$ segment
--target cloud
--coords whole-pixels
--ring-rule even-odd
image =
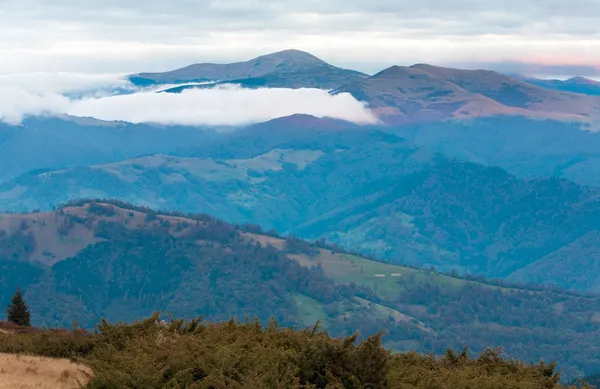
[[[24,115],[37,115],[65,113],[72,103],[72,98],[76,96],[105,96],[116,90],[124,91],[132,87],[122,75],[92,75],[61,73],[17,73],[19,74],[0,75],[0,121],[15,124],[20,123]]]
[[[8,37],[0,42],[0,72],[44,71],[133,72],[166,70],[202,61],[226,62],[246,59],[269,52],[289,48],[296,48],[309,51],[333,63],[374,72],[388,65],[421,62],[448,64],[457,62],[554,61],[562,63],[600,65],[600,41],[597,27],[600,22],[600,3],[596,0],[578,0],[575,4],[561,0],[423,0],[418,2],[402,0],[329,0],[173,0],[169,1],[65,0],[0,0],[0,36]]]
[[[134,93],[114,94],[115,90],[131,90],[132,86],[121,76],[109,75],[87,76],[63,73],[59,74],[38,74],[28,78],[21,75],[12,76],[0,76],[0,121],[17,124],[27,115],[55,115],[66,114],[112,121],[117,120],[137,123],[148,122],[169,125],[220,125],[233,126],[266,121],[274,118],[296,114],[307,114],[319,117],[330,117],[362,124],[377,122],[366,106],[348,94],[331,96],[327,91],[317,89],[245,89],[232,85],[207,89],[190,89],[178,94],[158,93],[154,90],[139,90]]]
[[[239,125],[270,120],[274,118],[296,114],[307,114],[319,117],[330,117],[364,124],[376,121],[365,106],[348,94],[331,96],[327,91],[316,89],[243,89],[236,86],[221,86],[216,88],[185,90],[179,94],[144,92],[127,95],[111,96],[100,98],[88,98],[72,102],[66,113],[77,116],[89,116],[105,120],[122,120],[136,123],[141,122],[151,122],[165,124],[200,125]]]
[[[56,113],[63,111],[68,107],[69,101],[67,97],[56,94],[38,94],[29,92],[25,90],[9,86],[0,86],[0,122],[4,122],[15,125],[20,123],[24,115],[40,115]]]

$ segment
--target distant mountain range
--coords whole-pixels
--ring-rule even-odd
[[[48,209],[71,199],[90,197],[117,198],[158,208],[208,213],[232,222],[253,223],[310,239],[326,238],[345,247],[397,263],[406,263],[527,282],[547,283],[578,290],[600,290],[600,271],[587,271],[600,251],[600,191],[555,178],[528,180],[520,179],[497,167],[487,167],[451,159],[379,129],[344,127],[342,122],[295,116],[222,135],[199,146],[167,155],[155,154],[120,161],[28,174],[0,185],[0,208],[10,210]],[[555,271],[539,272],[540,267],[552,267]]]
[[[35,326],[70,326],[75,319],[84,329],[94,326],[102,318],[112,321],[133,321],[157,311],[187,318],[201,316],[208,320],[259,319],[265,323],[273,316],[280,324],[311,328],[317,322],[334,336],[349,335],[358,330],[362,338],[384,329],[385,346],[399,351],[416,350],[441,354],[448,348],[458,349],[468,345],[471,352],[480,352],[486,347],[502,346],[507,356],[532,362],[557,360],[564,379],[576,378],[600,370],[598,318],[600,300],[596,297],[584,297],[547,289],[524,289],[471,280],[374,261],[342,251],[336,247],[266,234],[254,226],[234,226],[208,216],[158,212],[119,202],[80,201],[47,213],[20,214],[0,214],[0,305],[5,306],[17,286],[23,288]]]
[[[519,76],[515,76],[515,77],[531,84],[537,85],[545,88],[570,92],[597,96],[600,95],[600,82],[583,77],[578,76],[566,80],[546,79],[542,79]]]
[[[547,118],[565,121],[595,122],[600,116],[600,97],[554,90],[531,84],[493,71],[452,69],[425,65],[415,65],[410,67],[394,66],[366,79],[339,88],[332,93],[348,92],[359,100],[367,102],[372,110],[386,123],[393,125],[438,121],[455,118],[471,118],[495,116],[520,116],[540,119]]]
[[[552,119],[564,121],[575,121],[595,124],[600,118],[600,84],[582,77],[576,77],[566,81],[537,79],[518,76],[513,77],[492,71],[480,70],[463,70],[419,64],[408,67],[394,66],[371,76],[358,72],[333,66],[308,53],[296,50],[285,50],[243,62],[228,64],[196,64],[177,70],[161,73],[142,73],[130,76],[130,81],[137,85],[164,84],[180,84],[164,91],[174,93],[193,88],[210,88],[220,84],[236,84],[250,88],[266,87],[285,88],[318,88],[330,90],[334,93],[349,93],[359,100],[368,103],[370,107],[385,123],[393,125],[439,121],[454,118],[473,118],[495,116],[521,116],[538,119]],[[209,82],[203,86],[196,83]]]
[[[205,212],[233,222],[250,222],[312,239],[325,237],[336,243],[392,261],[504,278],[521,282],[549,283],[578,290],[600,290],[600,272],[581,270],[593,268],[598,249],[598,191],[592,187],[600,185],[600,136],[592,131],[599,97],[557,90],[490,71],[448,69],[421,64],[408,67],[395,66],[371,76],[332,67],[308,53],[289,50],[230,65],[201,64],[168,73],[136,75],[133,82],[156,83],[268,79],[289,82],[288,87],[336,87],[331,93],[349,93],[369,106],[386,124],[361,126],[333,119],[295,115],[237,129],[200,128],[107,122],[71,117],[26,119],[21,126],[0,125],[0,209],[15,211],[47,210],[71,199],[93,197],[119,198],[152,207]],[[596,85],[584,79],[565,80],[564,85]]]
[[[174,152],[191,144],[201,145],[213,136],[213,130],[181,126],[160,126],[148,124],[136,124],[124,122],[109,122],[86,118],[63,116],[61,117],[33,117],[25,119],[21,125],[13,126],[0,122],[0,182],[11,179],[29,172],[67,168],[92,164],[113,162],[146,154]]]

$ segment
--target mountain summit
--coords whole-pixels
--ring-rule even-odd
[[[334,94],[346,92],[352,94],[356,99],[367,102],[372,110],[376,114],[384,121],[390,124],[404,124],[416,122],[429,122],[443,120],[452,117],[466,117],[496,115],[525,114],[521,110],[509,108],[483,95],[472,93],[453,82],[419,68],[414,67],[392,66],[365,80],[361,80],[333,91]]]
[[[294,88],[307,87],[317,87],[327,89],[334,88],[367,77],[362,73],[333,66],[311,54],[303,51],[291,49],[257,57],[248,61],[228,64],[198,63],[176,70],[160,73],[141,73],[131,76],[129,80],[138,85],[167,84],[181,84],[197,82],[234,82],[250,87],[264,86],[273,87],[290,87]]]
[[[466,70],[440,67],[424,64],[418,64],[410,67],[394,66],[384,70],[369,78],[363,79],[337,89],[333,93],[350,93],[357,99],[368,103],[370,107],[381,119],[390,124],[402,124],[420,122],[429,122],[453,118],[467,118],[502,115],[531,117],[586,122],[591,122],[600,116],[600,101],[599,97],[548,89],[497,72],[485,70]]]

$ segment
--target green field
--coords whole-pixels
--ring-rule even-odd
[[[329,250],[321,249],[320,254],[312,257],[304,254],[300,255],[289,255],[306,267],[321,266],[326,276],[340,283],[353,283],[370,287],[379,295],[387,299],[397,299],[401,294],[405,283],[410,286],[435,284],[442,288],[458,288],[468,284],[480,284],[478,282],[446,276],[432,271],[417,269],[375,261],[348,254],[334,254]],[[496,286],[481,284],[491,288],[499,288]]]
[[[293,298],[296,303],[297,309],[297,314],[299,319],[307,326],[312,326],[319,322],[319,325],[325,327],[325,324],[322,319],[327,317],[327,314],[324,309],[323,304],[316,300],[312,298],[305,295],[299,294],[294,294]]]

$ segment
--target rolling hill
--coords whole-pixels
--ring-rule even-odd
[[[68,116],[60,117],[28,117],[18,126],[8,125],[0,121],[0,182],[34,171],[54,170],[99,163],[108,163],[152,153],[168,153],[189,147],[190,144],[201,145],[213,138],[215,134],[211,129],[179,126],[162,126],[121,122],[112,122]]]
[[[515,116],[496,116],[471,119],[458,119],[432,123],[422,123],[395,127],[389,130],[399,136],[447,156],[488,166],[499,166],[521,178],[530,179],[549,177],[561,177],[584,185],[600,187],[600,133],[591,131],[589,126],[582,123],[551,120],[541,120]]]
[[[208,213],[231,222],[250,223],[311,239],[325,238],[353,250],[374,255],[388,261],[501,278],[518,277],[521,282],[542,282],[579,290],[597,290],[598,274],[589,272],[582,283],[579,271],[600,244],[596,231],[600,230],[600,198],[598,190],[556,178],[527,180],[516,177],[501,169],[451,159],[388,133],[361,128],[339,129],[331,121],[331,129],[281,132],[251,128],[222,137],[217,146],[200,148],[183,156],[156,154],[110,163],[25,175],[0,186],[0,208],[16,211],[53,208],[68,200],[86,197],[116,198],[156,208]],[[539,272],[539,266],[545,263],[554,265],[554,271]],[[306,118],[293,118],[305,124]],[[540,260],[537,268],[531,265]]]
[[[83,327],[93,326],[102,317],[112,321],[130,321],[148,316],[155,311],[169,312],[178,317],[193,317],[201,315],[210,320],[225,320],[231,317],[255,316],[264,321],[273,315],[280,323],[310,326],[318,319],[331,333],[343,335],[358,329],[365,336],[385,328],[385,344],[397,350],[413,349],[441,353],[449,346],[455,348],[468,345],[476,352],[487,346],[503,346],[508,355],[530,361],[558,359],[568,378],[600,370],[600,360],[595,358],[600,330],[596,316],[600,306],[599,298],[573,295],[542,289],[534,290],[488,284],[371,260],[347,253],[335,246],[266,234],[255,226],[233,226],[207,216],[157,212],[119,202],[80,201],[65,206],[53,212],[28,214],[6,214],[1,216],[0,265],[0,304],[6,304],[16,286],[23,287],[36,325],[49,326],[69,325],[75,317]]]
[[[356,71],[339,68],[331,65],[308,53],[297,50],[286,50],[280,52],[264,55],[245,62],[226,64],[220,64],[204,63],[191,65],[180,69],[162,73],[141,73],[130,76],[130,81],[137,85],[162,84],[182,84],[208,81],[234,83],[249,87],[310,88],[332,89],[366,77],[366,75]],[[194,85],[181,86],[169,91],[176,92],[186,88],[197,87]]]

